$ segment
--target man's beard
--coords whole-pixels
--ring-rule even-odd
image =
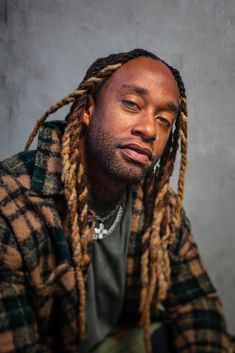
[[[96,160],[97,160],[106,173],[111,177],[116,180],[123,181],[129,183],[134,183],[138,182],[152,171],[158,160],[155,156],[152,161],[148,166],[144,166],[133,162],[128,162],[121,157],[121,155],[116,153],[122,141],[116,139],[106,131],[102,131],[98,128],[91,122],[87,130],[87,141],[88,153]]]

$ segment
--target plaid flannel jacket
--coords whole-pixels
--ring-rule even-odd
[[[0,352],[35,353],[79,352],[79,339],[77,329],[77,318],[78,298],[70,250],[55,203],[56,197],[61,194],[63,187],[61,180],[61,160],[60,151],[64,122],[47,122],[40,131],[37,150],[20,153],[2,162],[0,166]],[[197,248],[192,239],[189,222],[183,213],[181,225],[176,241],[169,250],[172,272],[172,284],[164,305],[166,315],[171,325],[172,337],[177,353],[200,353],[207,352],[220,353],[230,352],[220,301],[204,269],[198,254]],[[134,238],[131,233],[127,263],[127,275],[126,307],[134,315],[138,310],[140,287],[139,271],[141,250],[140,241],[143,230],[140,223],[139,231]]]

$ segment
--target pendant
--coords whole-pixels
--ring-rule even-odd
[[[95,233],[94,236],[94,240],[101,239],[103,239],[104,236],[107,235],[108,231],[104,228],[104,224],[103,223],[99,223],[99,227],[97,227],[99,228],[95,227],[94,232]]]

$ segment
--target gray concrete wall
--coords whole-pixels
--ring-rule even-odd
[[[139,47],[143,47],[156,53],[181,71],[187,88],[190,114],[189,133],[189,163],[186,187],[185,206],[192,223],[193,232],[206,266],[221,296],[230,332],[235,333],[235,241],[234,233],[235,203],[235,130],[234,122],[235,108],[235,5],[234,0],[106,0],[0,0],[0,156],[0,160],[23,149],[24,143],[36,120],[51,104],[75,88],[83,76],[87,67],[99,56]],[[62,118],[65,111],[55,116]]]

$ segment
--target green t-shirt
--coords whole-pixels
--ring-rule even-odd
[[[124,300],[126,272],[126,262],[130,230],[130,224],[132,208],[132,201],[131,190],[127,190],[126,200],[122,217],[117,226],[111,234],[101,240],[94,240],[92,257],[88,272],[87,287],[87,306],[86,310],[87,318],[87,330],[88,336],[86,340],[81,343],[80,348],[82,353],[88,352],[94,347],[105,339],[113,330],[121,314]],[[115,204],[99,203],[89,200],[89,205],[97,214],[101,216],[114,208]]]

